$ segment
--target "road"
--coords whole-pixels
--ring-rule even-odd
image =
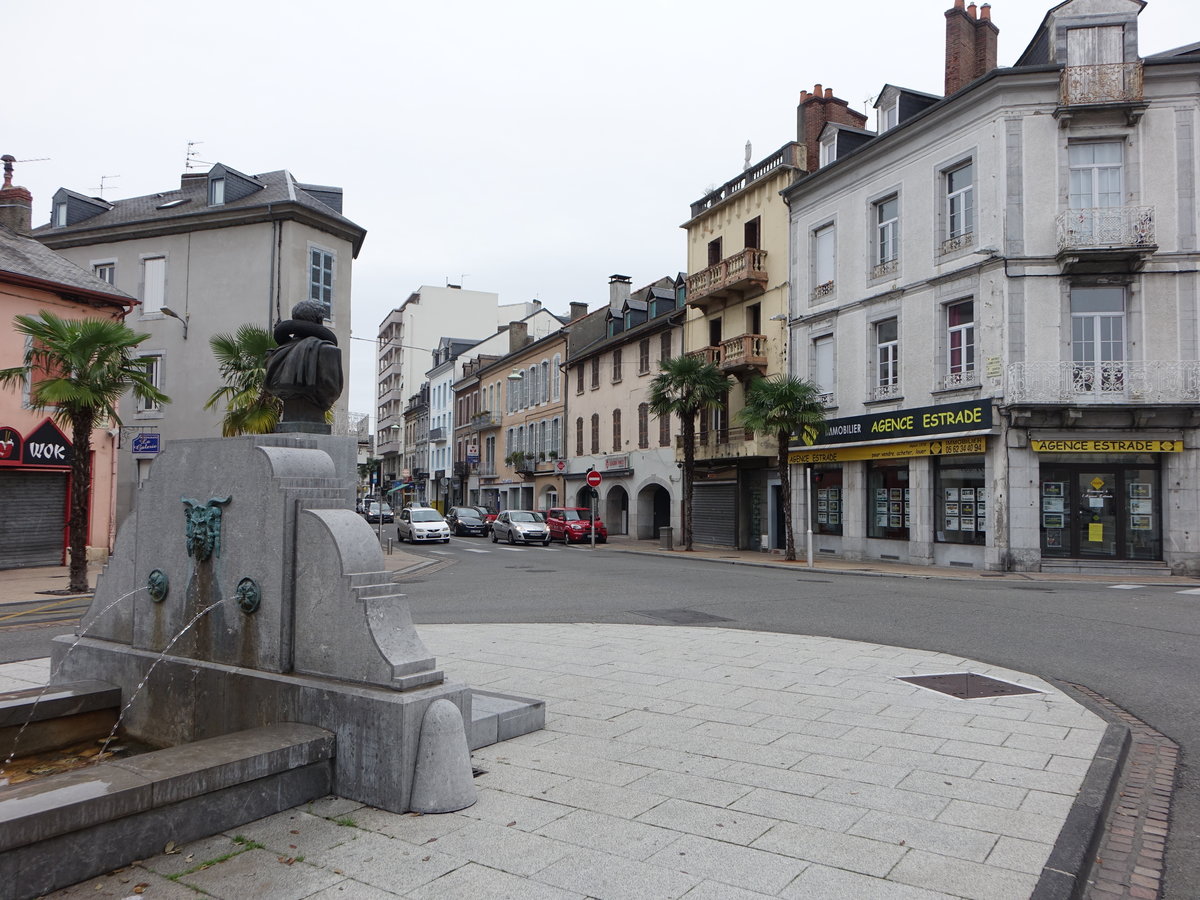
[[[1120,588],[1102,584],[1020,581],[1015,578],[958,580],[912,577],[873,577],[796,569],[742,566],[678,556],[643,555],[582,547],[508,547],[480,539],[454,538],[451,544],[403,548],[428,563],[402,579],[417,623],[554,622],[632,623],[657,626],[698,625],[822,635],[944,652],[1088,686],[1178,742],[1183,749],[1179,785],[1175,796],[1164,896],[1170,900],[1191,900],[1200,894],[1200,795],[1193,758],[1200,745],[1200,634],[1197,613],[1200,597],[1167,585]],[[69,627],[0,624],[0,661],[46,655],[49,637]],[[59,611],[43,610],[35,615],[57,616]]]

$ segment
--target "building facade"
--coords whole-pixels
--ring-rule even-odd
[[[248,176],[220,163],[206,172],[185,173],[178,188],[147,196],[111,201],[90,197],[62,188],[54,194],[50,223],[34,230],[34,237],[99,278],[140,300],[128,324],[150,335],[141,352],[155,361],[151,372],[172,403],[146,409],[127,397],[120,409],[125,434],[158,433],[162,440],[220,436],[223,409],[204,409],[211,395],[223,385],[208,339],[217,334],[232,334],[243,324],[257,324],[269,330],[301,300],[319,301],[328,309],[326,325],[336,334],[345,359],[350,337],[352,266],[365,238],[365,230],[342,215],[341,188],[300,183],[286,170]],[[132,508],[133,493],[155,455],[136,452],[130,441],[122,441],[117,506],[120,519]],[[334,407],[336,431],[348,433],[345,393]]]
[[[836,139],[818,167],[783,192],[791,213],[793,374],[817,381],[828,396],[830,427],[814,446],[794,445],[790,460],[809,474],[810,493],[797,492],[797,513],[810,506],[817,554],[1008,570],[1200,570],[1200,453],[1194,411],[1200,395],[1195,138],[1200,118],[1196,46],[1143,58],[1138,53],[1137,18],[1144,4],[1127,0],[1069,0],[1052,8],[1014,67],[995,69],[996,30],[987,13],[958,1],[946,16],[946,91],[943,99],[890,86],[881,92],[875,133],[851,145]]]

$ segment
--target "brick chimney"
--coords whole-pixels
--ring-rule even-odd
[[[3,184],[0,188],[0,223],[19,235],[27,235],[31,233],[32,211],[32,195],[26,188],[12,185],[14,156],[6,154],[0,158],[4,164]]]
[[[529,343],[528,334],[528,323],[521,321],[515,321],[510,323],[508,328],[509,342],[509,353],[515,352],[521,349]]]
[[[825,88],[820,84],[816,84],[812,92],[801,91],[797,114],[797,141],[805,147],[806,169],[811,172],[819,167],[819,140],[821,132],[827,123],[831,122],[861,129],[866,127],[866,115],[850,109],[846,101],[834,96],[832,88]]]
[[[991,20],[991,6],[986,3],[979,9],[973,2],[966,6],[965,0],[954,0],[954,7],[946,11],[945,74],[944,92],[947,97],[997,67],[998,28]]]
[[[575,321],[582,318],[587,315],[588,309],[587,303],[578,301],[573,301],[569,303],[570,313],[569,321]]]
[[[625,300],[629,299],[631,295],[631,277],[618,274],[612,274],[609,279],[610,295],[610,308],[616,309],[621,307]]]

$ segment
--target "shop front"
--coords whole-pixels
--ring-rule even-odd
[[[28,434],[22,435],[14,428],[0,425],[0,508],[6,512],[0,519],[0,569],[59,565],[65,562],[70,474],[74,451],[69,440],[48,418]]]

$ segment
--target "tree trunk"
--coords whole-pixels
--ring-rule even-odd
[[[785,561],[795,561],[796,557],[791,495],[790,467],[788,462],[790,431],[781,431],[778,436],[778,467],[781,486],[780,491],[780,497],[784,510],[785,520],[786,542]]]
[[[695,426],[695,420],[694,415],[681,417],[681,434],[684,450],[683,473],[684,506],[683,539],[685,551],[693,551],[692,511],[695,458],[694,438]]]
[[[68,528],[69,566],[69,591],[83,593],[90,591],[86,543],[88,520],[88,500],[91,484],[91,422],[72,421],[73,452],[71,494]]]

